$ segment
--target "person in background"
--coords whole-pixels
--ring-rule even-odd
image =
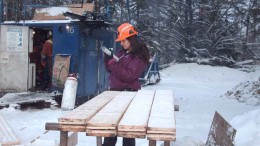
[[[52,37],[52,33],[53,32],[49,31],[48,36],[48,41],[47,39],[43,45],[42,51],[41,54],[41,63],[44,68],[44,83],[46,86],[46,88],[50,88],[51,86],[52,70],[52,48],[53,44]]]
[[[115,55],[119,57],[119,60],[117,61],[109,56],[105,55],[105,65],[108,72],[110,73],[109,78],[109,86],[110,90],[119,91],[136,91],[141,89],[141,85],[139,81],[139,78],[146,68],[149,63],[150,55],[147,45],[142,41],[140,39],[137,35],[138,33],[136,29],[131,24],[127,23],[122,23],[118,28],[118,37],[116,41],[121,43],[122,49]],[[117,137],[105,137],[104,140],[103,146],[115,146],[117,141]],[[135,146],[135,138],[123,138],[123,146]]]

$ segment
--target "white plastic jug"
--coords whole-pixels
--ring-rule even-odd
[[[65,86],[63,92],[62,102],[61,104],[61,108],[64,110],[70,110],[74,109],[75,105],[76,95],[78,83],[77,78],[73,77],[69,77],[66,79]]]

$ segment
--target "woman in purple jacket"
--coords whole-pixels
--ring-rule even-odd
[[[139,78],[146,68],[149,62],[150,54],[147,45],[139,39],[137,35],[138,33],[132,25],[128,23],[124,23],[118,27],[118,37],[116,41],[121,43],[122,49],[116,55],[120,59],[117,61],[114,59],[105,59],[106,68],[110,74],[109,78],[109,82],[110,90],[123,91],[136,91],[141,89],[141,85],[139,81]],[[103,146],[115,146],[118,137],[106,137],[104,140]],[[135,138],[123,138],[123,146],[135,146]]]

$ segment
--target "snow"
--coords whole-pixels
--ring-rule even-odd
[[[234,126],[234,128],[239,130],[239,132],[236,136],[236,141],[239,145],[243,146],[241,145],[255,146],[260,145],[260,109],[256,109],[256,110],[251,111],[246,114],[242,115],[235,116],[231,121],[230,123]]]
[[[71,12],[69,8],[65,7],[52,7],[48,8],[45,8],[37,10],[39,9],[37,9],[36,13],[46,13],[47,16],[54,16],[61,15],[66,12]]]
[[[247,83],[250,83],[259,81],[260,72],[260,68],[254,69],[254,72],[244,72],[237,69],[233,69],[225,67],[215,67],[191,63],[189,64],[173,64],[168,68],[161,70],[161,81],[154,85],[144,87],[143,90],[156,89],[166,89],[174,91],[175,103],[179,105],[180,110],[175,112],[177,133],[177,141],[171,144],[173,146],[202,146],[206,142],[215,111],[219,112],[237,131],[235,138],[235,146],[242,146],[248,145],[253,146],[260,146],[260,104],[249,104],[232,94],[233,99],[226,93],[233,93],[236,91],[243,91],[242,96],[246,96],[246,100],[250,100],[255,102],[259,102],[260,94],[254,91],[260,90],[260,87],[251,86],[245,86],[248,88],[239,88]],[[45,130],[44,130],[46,122],[57,122],[59,116],[68,112],[60,109],[28,109],[23,111],[10,107],[0,110],[0,113],[6,120],[19,139],[22,141],[21,145],[30,145],[30,142],[39,136],[43,137]],[[96,141],[95,137],[86,136],[85,133],[79,133],[79,137],[78,146],[88,145],[91,146],[96,146]],[[59,140],[59,132],[55,131],[49,132],[48,140],[53,140],[51,143],[57,144]],[[145,139],[136,139],[136,146],[147,146],[149,142]],[[117,146],[122,146],[122,138],[118,138]],[[42,142],[43,146],[45,141],[39,138],[37,145]],[[254,92],[254,96],[250,96],[252,92]],[[158,141],[157,145],[163,143]],[[257,89],[250,90],[254,87]]]
[[[49,23],[53,23],[51,24],[56,23],[70,23],[73,21],[71,20],[27,20],[23,21],[19,21],[20,24],[24,24],[22,23],[28,24],[32,24],[30,23],[34,24]],[[14,24],[18,22],[12,21],[5,21],[4,24]],[[75,22],[80,20],[73,20]]]
[[[28,103],[32,103],[38,101],[43,101],[52,99],[54,97],[50,96],[53,94],[46,93],[42,93],[26,92],[22,92],[20,93],[9,93],[5,94],[1,99],[0,97],[0,106],[3,105],[3,106],[6,105],[13,104]]]

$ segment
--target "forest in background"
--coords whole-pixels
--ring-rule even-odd
[[[55,6],[67,6],[71,4],[91,3],[95,3],[95,13],[100,14],[104,14],[109,22],[116,24],[124,22],[130,22],[138,28],[140,35],[146,42],[153,53],[158,53],[160,57],[160,64],[167,64],[173,62],[196,62],[201,64],[222,65],[232,67],[239,62],[243,62],[256,64],[260,62],[260,1],[256,0],[82,0],[3,0],[4,8],[4,21],[8,21],[31,20],[36,8]]]

